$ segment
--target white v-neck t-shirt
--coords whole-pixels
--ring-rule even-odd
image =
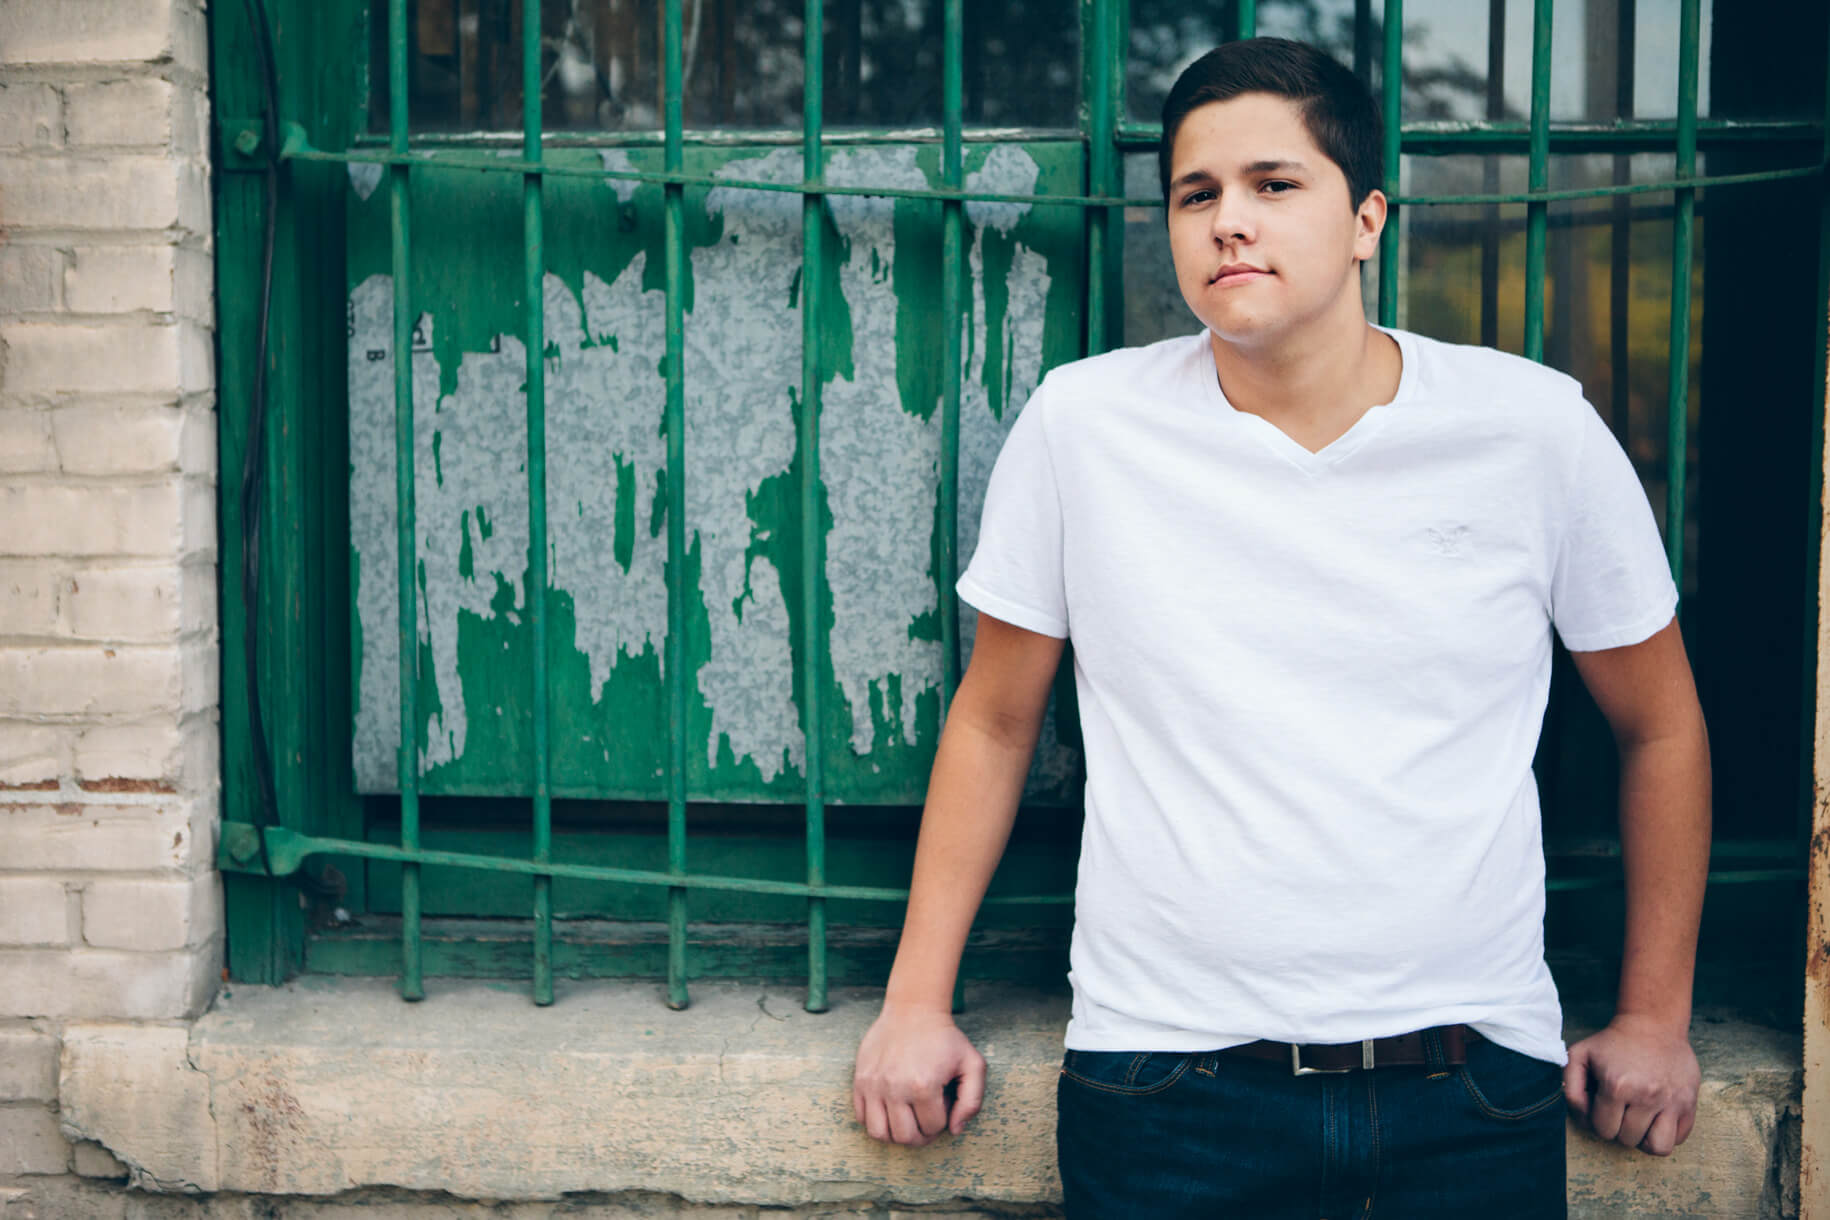
[[[1225,400],[1205,332],[1056,368],[1022,409],[991,476],[977,549],[957,591],[978,610],[1031,631],[1071,639],[1088,775],[1070,973],[1075,998],[1065,1044],[1078,1050],[1197,1051],[1258,1039],[1337,1044],[1464,1021],[1504,1047],[1564,1063],[1558,995],[1543,958],[1544,867],[1537,793],[1531,767],[1551,677],[1552,627],[1574,651],[1637,644],[1671,622],[1677,600],[1650,506],[1625,454],[1571,378],[1517,357],[1392,330],[1403,357],[1398,393],[1317,453]]]

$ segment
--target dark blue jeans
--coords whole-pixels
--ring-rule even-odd
[[[1068,1220],[1336,1220],[1372,1216],[1419,1220],[1541,1220],[1565,1217],[1565,1118],[1560,1068],[1484,1041],[1470,1043],[1466,1067],[1392,1067],[1341,1074],[1293,1076],[1290,1066],[1222,1054],[1067,1052],[1058,1086],[1058,1152]]]

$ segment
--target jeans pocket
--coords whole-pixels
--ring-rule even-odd
[[[1456,1071],[1476,1109],[1489,1118],[1505,1122],[1520,1122],[1540,1116],[1563,1102],[1562,1069],[1557,1065],[1513,1051],[1489,1042],[1478,1042],[1469,1047],[1467,1062]]]
[[[1065,1054],[1061,1071],[1062,1079],[1104,1093],[1129,1096],[1143,1096],[1162,1092],[1176,1083],[1188,1069],[1196,1057],[1193,1053],[1069,1051]]]

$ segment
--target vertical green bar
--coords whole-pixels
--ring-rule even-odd
[[[1356,76],[1370,87],[1372,50],[1371,46],[1372,0],[1354,0],[1353,36],[1354,70]]]
[[[1610,423],[1618,436],[1631,436],[1631,380],[1629,376],[1632,262],[1630,244],[1632,229],[1630,195],[1618,194],[1610,202],[1609,346],[1610,360]],[[1637,32],[1637,0],[1618,0],[1616,34],[1618,51],[1615,105],[1616,120],[1634,117]],[[1622,187],[1631,181],[1631,156],[1619,153],[1612,158],[1612,184]]]
[[[943,654],[942,712],[944,717],[960,679],[959,607],[954,588],[957,579],[958,451],[962,384],[964,256],[963,202],[950,198],[943,203],[942,254],[943,397],[940,466],[940,561],[938,575]],[[963,187],[963,0],[946,0],[944,32],[942,184],[951,191]]]
[[[668,871],[682,878],[686,870],[687,713],[686,634],[685,433],[683,376],[684,216],[683,185],[669,181],[665,188],[664,234],[666,415],[668,495],[668,632],[669,746]],[[663,26],[664,169],[671,175],[683,169],[682,60],[682,0],[665,0]],[[668,888],[668,931],[667,1004],[676,1010],[688,1006],[686,946],[687,891],[684,883]]]
[[[963,201],[948,198],[943,204],[942,260],[943,391],[940,478],[940,559],[938,575],[943,651],[942,713],[944,718],[960,679],[959,608],[954,587],[957,577],[958,464],[963,342]],[[951,191],[963,187],[963,0],[945,0],[943,30],[943,185]],[[963,988],[957,975],[952,1008],[963,1010]]]
[[[1241,40],[1256,37],[1256,0],[1236,0],[1235,38]]]
[[[1399,195],[1401,174],[1402,86],[1402,40],[1403,18],[1402,0],[1385,0],[1383,12],[1382,69],[1382,97],[1384,192],[1389,201]],[[1398,314],[1399,206],[1391,205],[1381,234],[1379,260],[1378,313],[1380,325],[1391,327],[1397,324]]]
[[[1108,198],[1121,198],[1124,194],[1124,168],[1119,129],[1127,110],[1127,49],[1129,36],[1131,0],[1103,0],[1107,49],[1105,73],[1107,130],[1102,142],[1106,148],[1103,193]],[[1100,209],[1105,228],[1103,273],[1106,286],[1106,346],[1121,346],[1124,341],[1124,209],[1104,204]]]
[[[1500,206],[1490,203],[1482,208],[1480,344],[1489,347],[1498,347],[1499,280],[1500,270]],[[1485,116],[1491,121],[1506,117],[1504,96],[1506,0],[1488,0],[1488,43]],[[1499,158],[1491,154],[1482,155],[1483,194],[1500,194],[1501,183]]]
[[[543,176],[532,170],[523,179],[525,261],[527,462],[530,526],[527,597],[533,636],[533,860],[542,864],[551,860],[550,713],[547,631],[547,510],[544,376],[543,273],[544,269]],[[538,0],[523,0],[524,161],[537,166],[542,157],[541,8]],[[551,877],[535,876],[533,897],[534,919],[533,1000],[539,1006],[553,1003]]]
[[[1089,194],[1108,197],[1114,194],[1115,171],[1117,158],[1114,61],[1117,54],[1114,9],[1122,0],[1090,0],[1090,49],[1085,61],[1087,72],[1085,83]],[[1087,209],[1087,355],[1099,354],[1109,347],[1108,259],[1111,240],[1111,208],[1098,204]]]
[[[825,865],[823,677],[824,635],[819,595],[824,571],[824,540],[820,511],[819,418],[822,386],[821,299],[825,268],[823,195],[807,192],[803,196],[803,264],[800,289],[803,334],[802,393],[798,440],[801,453],[802,605],[801,685],[806,764],[805,829],[806,867],[809,885],[825,885]],[[805,183],[817,185],[823,181],[823,0],[806,0],[804,14],[803,174]],[[808,900],[808,989],[804,1007],[811,1012],[824,1012],[828,1005],[825,899],[812,895]]]
[[[398,759],[402,849],[412,851],[419,849],[418,734],[415,477],[415,436],[412,373],[413,317],[410,280],[409,167],[398,162],[390,167],[390,212],[392,233],[393,333],[396,426],[397,525],[401,735]],[[389,0],[390,151],[404,157],[409,147],[407,0]],[[401,995],[408,1000],[423,999],[419,864],[405,861],[401,869],[402,953]]]
[[[1548,135],[1550,96],[1553,0],[1535,0],[1533,37],[1528,187],[1531,192],[1544,191],[1548,184]],[[1541,200],[1527,203],[1527,236],[1525,282],[1524,354],[1533,361],[1543,360],[1547,219],[1549,205]]]
[[[1667,416],[1667,478],[1666,545],[1673,578],[1681,587],[1683,578],[1688,434],[1688,388],[1695,187],[1680,187],[1675,193]],[[1685,180],[1695,175],[1696,162],[1700,25],[1699,0],[1682,0],[1680,23],[1679,94],[1677,104],[1676,178]]]

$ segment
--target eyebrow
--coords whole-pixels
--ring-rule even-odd
[[[1306,172],[1308,168],[1303,162],[1292,160],[1262,160],[1251,163],[1243,168],[1247,174],[1258,173],[1285,172],[1289,171]]]
[[[1292,160],[1267,159],[1249,163],[1241,168],[1245,175],[1284,172],[1308,172],[1308,168],[1303,162]],[[1170,184],[1172,190],[1200,182],[1211,182],[1215,180],[1213,175],[1205,169],[1195,169],[1177,178]]]

